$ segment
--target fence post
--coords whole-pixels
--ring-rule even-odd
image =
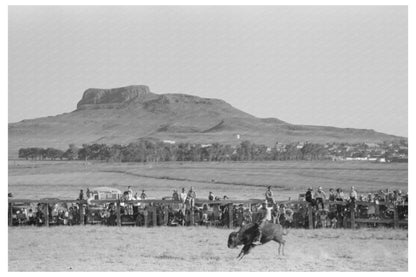
[[[9,226],[12,226],[13,222],[13,202],[10,202],[9,205],[9,210],[10,208],[9,213]]]
[[[120,202],[121,204],[120,200],[117,200],[116,205],[117,205],[116,209],[117,217],[117,226],[119,226],[120,228],[121,224],[121,211]]]
[[[308,221],[309,229],[313,229],[313,211],[312,206],[309,202],[308,207]]]
[[[351,210],[351,229],[355,229],[355,210],[353,207]]]
[[[233,227],[233,205],[231,202],[228,206],[229,214],[229,226],[228,226],[231,230]]]
[[[80,225],[85,225],[84,211],[84,207],[83,202],[81,199],[79,202],[80,219]]]
[[[45,226],[48,227],[49,227],[49,205],[50,204],[46,203],[45,218]]]
[[[193,226],[194,226],[195,222],[194,207],[191,206],[190,211],[190,225]]]
[[[394,205],[394,227],[396,230],[399,226],[398,221],[398,209],[397,205]]]
[[[157,208],[158,207],[154,206],[152,208],[152,224],[153,222],[152,226],[157,226]]]
[[[149,227],[149,216],[148,207],[146,210],[145,209],[143,213],[144,217],[144,223],[145,227]]]
[[[168,225],[169,211],[169,209],[166,205],[164,208],[164,225]]]

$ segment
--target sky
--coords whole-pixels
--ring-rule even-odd
[[[275,117],[290,123],[299,124],[372,129],[389,134],[408,136],[408,11],[407,6],[153,6],[9,6],[8,73],[8,122],[15,122],[25,119],[56,115],[74,110],[84,91],[89,88],[112,88],[133,85],[148,85],[151,91],[157,93],[185,93],[203,97],[223,99],[235,107],[258,117]]]

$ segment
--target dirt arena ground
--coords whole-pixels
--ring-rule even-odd
[[[273,242],[256,248],[241,261],[235,260],[240,250],[227,248],[228,234],[233,230],[201,227],[159,227],[155,228],[88,226],[38,228],[34,227],[9,227],[8,232],[9,271],[406,271],[408,267],[408,231],[388,229],[330,230],[314,230],[292,229],[287,237],[286,256],[277,256],[277,244]],[[352,184],[362,193],[386,188],[408,190],[408,164],[381,164],[362,162],[310,162],[300,161],[233,163],[162,163],[158,164],[67,162],[36,162],[20,161],[9,161],[8,188],[15,198],[38,199],[45,197],[55,197],[63,199],[76,199],[79,190],[99,186],[110,186],[125,190],[129,184],[137,191],[145,189],[149,197],[158,198],[171,195],[173,189],[194,187],[199,198],[205,198],[211,190],[218,196],[227,195],[232,199],[264,198],[265,185],[270,184],[278,200],[294,199],[309,186],[322,186],[326,189],[339,186],[347,191]]]
[[[227,248],[227,237],[232,230],[226,229],[199,227],[158,227],[152,228],[130,227],[81,226],[41,228],[33,227],[9,227],[9,271],[408,271],[408,230],[376,229],[344,230],[319,229],[315,230],[291,229],[286,238],[286,256],[278,256],[277,250],[278,244],[272,242],[255,248],[241,261],[235,260],[240,250]]]

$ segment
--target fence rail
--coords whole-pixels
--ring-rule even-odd
[[[8,199],[9,207],[9,225],[13,226],[13,207],[19,204],[29,204],[33,203],[44,204],[70,203],[79,205],[80,219],[80,224],[85,226],[86,209],[95,204],[106,204],[111,203],[115,204],[116,210],[116,222],[118,226],[133,224],[133,222],[122,222],[121,217],[121,203],[126,204],[149,204],[143,212],[145,226],[157,226],[157,207],[153,205],[164,205],[164,212],[163,225],[167,225],[168,221],[167,212],[168,206],[175,204],[181,204],[182,201],[153,199],[120,201],[120,199],[96,200],[73,200],[49,198],[36,200],[30,199]],[[376,224],[391,225],[395,228],[402,226],[408,226],[408,220],[399,220],[398,211],[398,205],[393,205],[394,215],[392,219],[387,219],[379,218],[375,219],[369,218],[356,218],[355,212],[351,212],[348,220],[350,224],[350,228],[355,229],[358,224]],[[196,199],[195,204],[200,206],[206,204],[213,206],[228,206],[228,228],[233,228],[234,211],[233,207],[241,204],[250,206],[262,203],[263,199],[236,200],[232,199],[211,201],[204,199]],[[277,205],[285,204],[288,205],[299,205],[307,209],[308,229],[314,229],[313,206],[309,203],[305,201],[293,200],[286,201],[276,201]],[[360,201],[356,201],[356,205],[367,207],[376,206],[388,206],[384,203],[379,204]],[[336,205],[345,206],[349,203],[341,201],[330,201],[326,200],[324,205]],[[190,208],[190,224],[194,226],[195,222],[194,210]],[[45,208],[45,226],[49,226],[49,209]],[[405,203],[403,206],[408,206]]]

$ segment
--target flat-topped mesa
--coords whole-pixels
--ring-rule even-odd
[[[123,107],[132,102],[136,102],[141,103],[145,100],[158,96],[150,91],[148,86],[140,85],[134,85],[125,87],[109,89],[101,89],[91,88],[86,90],[83,95],[82,99],[78,102],[77,106],[77,110],[94,109],[104,109],[119,108]]]

